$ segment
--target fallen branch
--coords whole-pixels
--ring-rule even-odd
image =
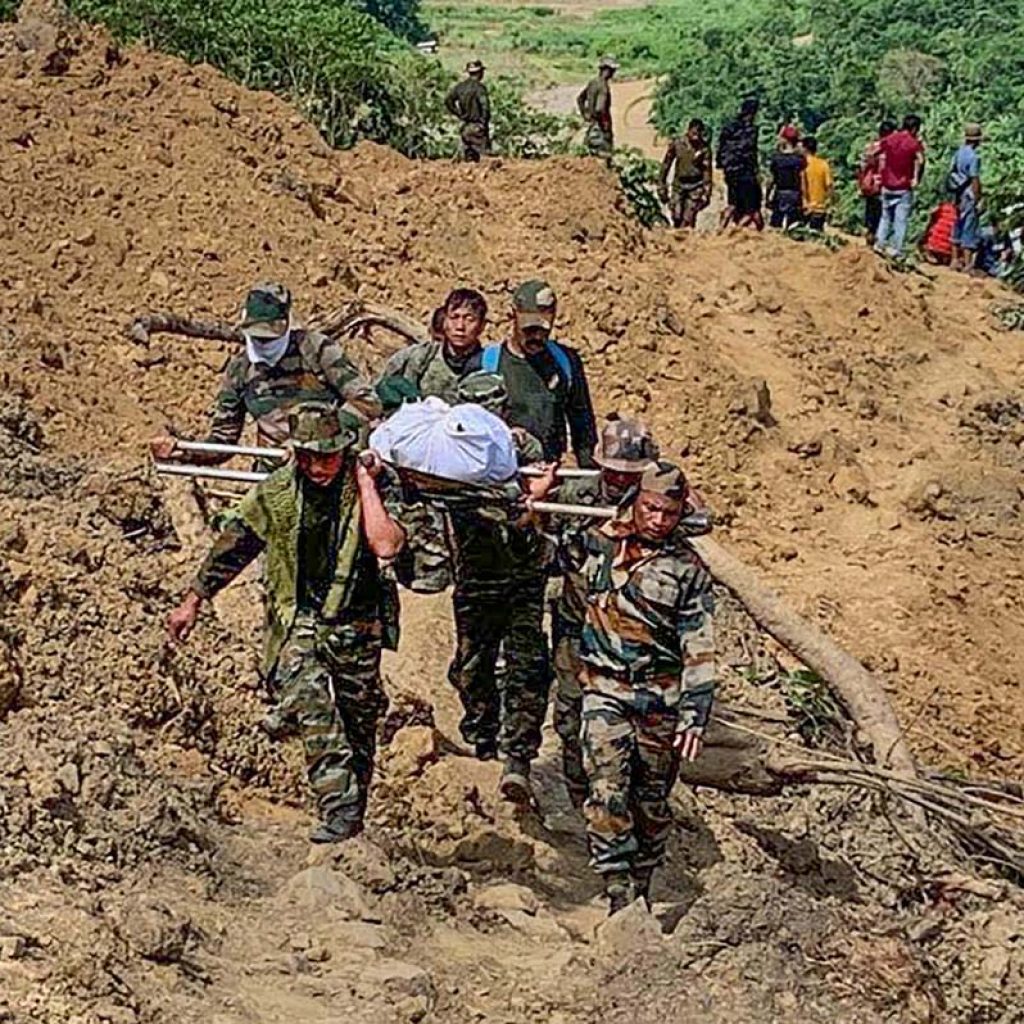
[[[217,320],[206,320],[184,317],[171,313],[162,313],[158,312],[139,316],[134,319],[128,330],[129,337],[135,342],[148,346],[153,333],[171,333],[202,339],[240,343],[244,341],[243,336],[236,326]]]
[[[691,541],[714,577],[733,593],[760,627],[770,634],[802,662],[821,676],[845,706],[852,720],[871,749],[873,759],[878,766],[890,768],[900,776],[912,778],[917,776],[915,764],[889,699],[876,679],[851,655],[840,647],[820,629],[787,606],[781,597],[764,584],[753,570],[713,540],[702,536]]]
[[[415,319],[397,310],[371,303],[355,301],[322,316],[310,318],[307,327],[332,337],[352,336],[372,326],[379,326],[399,335],[409,344],[430,340],[429,332]],[[242,343],[244,338],[238,327],[225,321],[197,319],[164,312],[138,315],[128,328],[129,337],[138,344],[149,345],[153,333],[168,333],[209,340]]]

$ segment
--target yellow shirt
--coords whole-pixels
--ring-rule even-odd
[[[823,213],[828,211],[834,184],[832,170],[828,161],[814,154],[807,154],[805,168],[802,178],[803,205],[805,212],[816,213]]]

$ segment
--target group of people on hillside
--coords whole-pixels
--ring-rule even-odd
[[[430,339],[399,350],[373,385],[362,377],[338,343],[295,322],[290,293],[280,284],[257,285],[245,299],[240,326],[246,343],[230,361],[215,405],[210,440],[222,446],[237,444],[247,417],[254,421],[261,444],[286,445],[291,455],[223,516],[219,533],[167,627],[172,643],[187,640],[205,604],[256,560],[261,558],[266,620],[262,675],[273,703],[262,728],[276,739],[296,734],[304,744],[308,780],[322,819],[310,838],[319,843],[342,842],[362,831],[374,768],[377,728],[387,703],[380,673],[381,650],[396,647],[400,622],[398,584],[430,592],[451,586],[456,645],[447,675],[464,707],[460,730],[471,757],[503,760],[500,795],[525,808],[535,803],[530,770],[539,750],[553,674],[557,684],[554,724],[562,743],[565,782],[573,804],[583,811],[593,866],[602,877],[612,912],[650,892],[652,874],[663,858],[672,823],[668,800],[680,762],[699,756],[716,686],[711,579],[689,540],[711,527],[680,467],[663,459],[651,432],[637,420],[615,415],[598,431],[582,359],[576,351],[553,338],[558,300],[548,282],[530,279],[515,289],[500,344],[484,345],[489,306],[475,289],[454,289],[432,317]],[[496,492],[460,491],[448,502],[365,446],[370,427],[425,399],[485,413],[514,439],[522,471]],[[608,519],[538,512],[534,505],[553,498],[576,508],[596,503],[612,511]],[[151,443],[155,458],[200,460],[169,434]],[[557,578],[551,637],[544,630],[545,593]],[[560,477],[561,463],[570,448],[577,467],[594,469],[590,475]],[[231,457],[224,447],[206,452],[207,463]]]
[[[813,231],[824,232],[835,201],[835,180],[830,162],[819,153],[818,139],[790,122],[781,126],[763,177],[757,98],[744,98],[736,116],[721,127],[714,157],[707,125],[698,117],[690,121],[685,132],[670,140],[661,167],[657,193],[674,228],[695,228],[699,213],[710,204],[714,166],[722,170],[728,196],[719,222],[722,230],[734,225],[764,229],[766,207],[769,227],[785,230],[802,224]],[[933,210],[918,247],[923,258],[967,272],[1003,275],[1019,254],[1020,242],[1003,231],[995,215],[982,224],[981,157],[982,127],[970,122],[947,170],[943,188],[948,197]],[[914,202],[926,165],[920,118],[910,113],[898,128],[894,121],[882,120],[876,137],[864,148],[857,174],[867,240],[881,255],[903,259]],[[489,114],[481,62],[467,64],[467,79],[452,89],[447,101],[449,111],[461,119],[465,159],[476,161],[490,147]],[[576,104],[587,127],[585,141],[590,153],[607,157],[613,150],[610,84],[619,66],[612,57],[600,60],[597,75],[581,92]]]
[[[918,245],[919,253],[930,262],[946,265],[959,271],[996,276],[1004,275],[1020,251],[1010,234],[1003,231],[997,214],[990,214],[987,223],[982,222],[983,201],[980,148],[985,138],[981,125],[972,122],[965,125],[962,143],[954,152],[944,174],[943,189],[947,196],[933,209]],[[866,146],[860,163],[859,186],[864,200],[867,241],[883,254],[903,257],[908,226],[926,164],[926,150],[920,137],[921,119],[915,115],[908,115],[899,129],[888,119],[879,124],[878,136]]]

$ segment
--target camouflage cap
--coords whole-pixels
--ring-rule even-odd
[[[609,420],[602,429],[600,447],[593,460],[600,466],[615,471],[631,473],[640,473],[655,465],[660,453],[659,448],[646,425],[637,419],[616,417]]]
[[[485,71],[485,66],[478,58],[467,63],[465,71],[470,74],[479,73]]]
[[[508,391],[504,380],[500,375],[483,371],[477,371],[469,374],[459,382],[457,393],[459,402],[477,404],[491,411],[495,411],[505,405],[508,399]]]
[[[284,285],[277,283],[264,283],[254,286],[248,293],[242,312],[241,328],[256,337],[279,338],[287,330],[291,308],[291,294]]]
[[[557,299],[554,291],[548,283],[542,280],[533,279],[520,284],[513,294],[512,303],[522,327],[542,326],[551,331],[554,322]]]
[[[404,376],[396,375],[388,375],[383,377],[377,382],[375,389],[386,416],[408,402],[418,401],[422,396],[417,385]]]
[[[341,452],[357,443],[360,437],[361,421],[353,414],[323,402],[308,402],[297,405],[289,412],[289,442],[292,449],[322,454]]]
[[[600,58],[598,65],[599,69],[603,69],[605,68],[613,70],[618,70],[619,65],[615,58],[610,55],[605,55]]]
[[[639,484],[639,492],[650,492],[663,495],[678,501],[685,501],[689,490],[689,485],[682,469],[669,462],[659,461],[644,471]]]

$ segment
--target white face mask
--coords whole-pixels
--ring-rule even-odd
[[[284,334],[277,338],[270,339],[253,337],[249,332],[245,332],[247,354],[251,363],[261,362],[274,367],[283,357],[288,347],[291,332],[290,328]]]

